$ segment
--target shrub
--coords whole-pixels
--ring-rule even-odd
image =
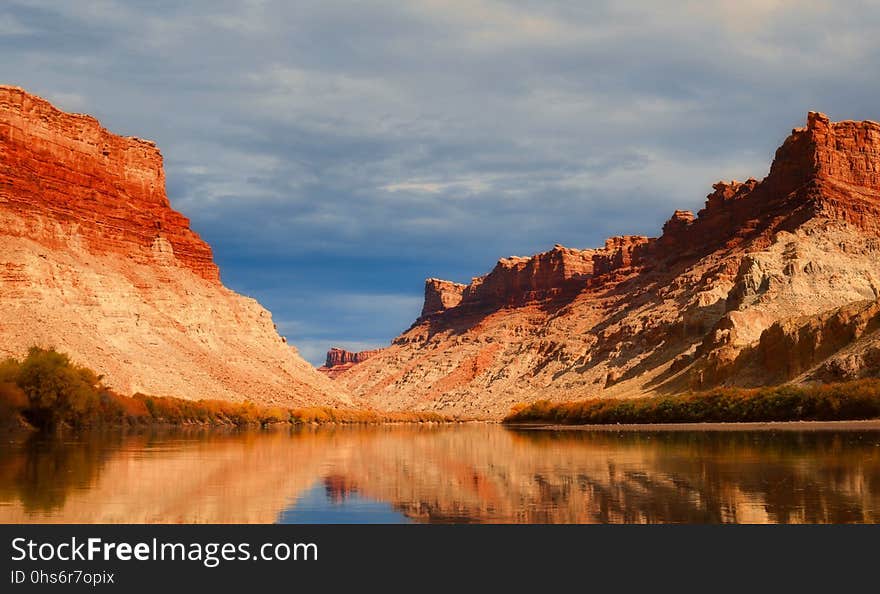
[[[68,356],[51,349],[32,347],[19,367],[16,383],[26,396],[28,401],[27,414],[36,425],[42,427],[51,427],[61,422],[66,422],[76,425],[86,424],[97,415],[100,408],[100,397],[105,388],[100,384],[100,380],[91,370],[73,365]]]
[[[207,399],[196,401],[139,394],[129,397],[117,394],[103,385],[99,376],[89,369],[73,364],[67,355],[52,349],[32,347],[23,361],[8,359],[0,361],[0,420],[10,419],[21,413],[37,427],[50,428],[65,423],[77,428],[101,423],[118,424],[166,423],[170,424],[259,425],[263,426],[276,423],[323,423],[440,422],[449,420],[435,413],[410,412],[382,413],[376,411],[336,409],[329,407],[314,407],[291,410],[280,407],[262,407],[249,402],[240,403]]]
[[[709,391],[671,396],[647,397],[631,399],[601,399],[555,403],[544,400],[529,404],[517,404],[503,421],[507,423],[538,422],[552,422],[566,424],[717,422],[871,419],[880,417],[880,379],[866,379],[844,383],[817,385],[787,385],[754,389],[721,388]]]
[[[0,382],[0,425],[7,423],[24,412],[28,404],[26,395],[15,383],[5,382]]]

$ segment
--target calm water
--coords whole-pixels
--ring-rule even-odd
[[[560,432],[513,431],[492,424],[443,427],[329,428],[236,433],[201,433],[105,434],[76,439],[6,438],[0,446],[0,522],[319,523],[415,522],[602,523],[684,522],[703,523],[877,522],[880,518],[880,431],[740,432]]]

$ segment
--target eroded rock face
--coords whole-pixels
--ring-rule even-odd
[[[751,387],[780,384],[792,380],[845,381],[880,374],[878,354],[880,342],[880,300],[853,301],[843,306],[814,314],[778,319],[761,332],[758,340],[731,347],[732,339],[708,351],[701,371],[703,384],[712,385],[724,382]]]
[[[494,308],[553,297],[581,284],[593,271],[594,250],[578,250],[556,245],[553,249],[530,257],[513,257],[500,259],[494,269],[488,275],[473,279],[472,283],[464,287],[460,306],[466,308]]]
[[[812,369],[818,364],[866,335],[875,332],[880,326],[880,301],[867,301],[851,303],[831,311],[810,316],[777,321],[762,333],[757,345],[748,355],[770,381],[788,381]]]
[[[647,252],[647,248],[650,243],[649,238],[642,236],[616,236],[606,240],[604,249],[596,251],[593,256],[594,271],[597,276],[614,273],[631,267],[639,261],[639,255]]]
[[[339,380],[368,402],[382,408],[412,408],[499,418],[515,403],[545,398],[563,400],[608,396],[621,397],[674,392],[725,384],[754,385],[822,377],[859,377],[870,372],[880,346],[869,326],[859,334],[842,321],[848,304],[869,303],[880,297],[880,124],[873,122],[832,122],[820,113],[809,113],[806,127],[795,129],[778,150],[766,178],[716,183],[698,214],[675,210],[658,238],[631,236],[610,238],[601,249],[558,248],[532,257],[502,259],[492,272],[463,288],[461,301],[434,308],[381,353],[351,370]]]
[[[277,334],[269,313],[254,300],[238,295],[223,286],[209,246],[190,228],[187,218],[171,208],[166,193],[161,154],[152,142],[110,134],[92,117],[61,112],[46,101],[15,87],[0,87],[0,356],[21,356],[31,345],[52,346],[71,354],[76,361],[96,369],[110,386],[128,395],[137,392],[186,398],[218,398],[282,404],[347,403],[345,391],[317,373]]]
[[[445,311],[450,308],[457,306],[461,301],[466,285],[444,280],[433,278],[425,280],[424,299],[424,303],[421,314],[422,317]]]
[[[319,367],[318,371],[329,377],[334,378],[356,365],[379,353],[381,349],[353,352],[335,347],[328,350],[324,366]]]
[[[3,210],[15,213],[25,219],[24,225],[5,227],[5,234],[35,239],[62,247],[63,243],[55,232],[40,223],[47,217],[69,227],[75,227],[92,252],[104,254],[121,253],[149,264],[155,251],[171,253],[174,261],[208,280],[219,281],[219,275],[209,246],[191,230],[187,218],[171,208],[166,194],[162,156],[154,143],[137,138],[116,136],[103,128],[91,116],[61,112],[46,101],[16,88],[0,86],[0,185],[3,189]]]
[[[487,275],[473,278],[470,284],[464,285],[432,278],[426,280],[424,304],[421,317],[448,312],[452,315],[465,315],[469,313],[517,306],[551,300],[576,293],[583,289],[591,278],[631,267],[636,259],[637,249],[648,244],[649,238],[641,236],[622,236],[608,239],[603,249],[575,249],[556,244],[553,249],[528,257],[514,256],[500,259],[493,270]]]

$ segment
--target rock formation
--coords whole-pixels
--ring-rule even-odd
[[[324,366],[318,368],[318,371],[332,378],[333,378],[355,365],[364,361],[380,352],[381,349],[356,352],[351,352],[340,348],[334,347],[328,350]]]
[[[623,397],[675,392],[721,385],[757,385],[877,374],[880,344],[874,311],[880,292],[880,124],[871,121],[831,123],[823,114],[809,113],[806,127],[795,129],[777,151],[769,173],[763,180],[717,182],[698,214],[676,210],[657,238],[630,236],[610,238],[602,248],[582,250],[559,247],[531,257],[501,259],[493,271],[465,286],[430,278],[422,317],[378,355],[338,375],[337,380],[365,401],[380,408],[408,408],[499,418],[515,403],[540,399],[571,400],[606,396]]]
[[[252,299],[237,294],[223,286],[209,246],[190,228],[187,218],[171,208],[167,196],[161,155],[153,142],[111,134],[90,116],[61,112],[46,101],[15,87],[0,87],[0,356],[21,356],[31,345],[54,346],[103,374],[109,385],[128,395],[136,392],[189,398],[218,398],[284,404],[336,404],[349,401],[343,390],[313,370],[276,332],[270,314]]]
[[[438,279],[430,278],[425,281],[424,298],[424,303],[421,314],[422,317],[441,312],[460,304],[466,285]]]
[[[464,288],[459,307],[470,308],[494,307],[544,299],[558,295],[575,286],[593,272],[593,250],[578,250],[556,245],[552,250],[529,257],[513,257],[500,259],[492,272],[485,276],[473,279],[472,283]]]

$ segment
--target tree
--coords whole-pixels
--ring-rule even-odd
[[[100,405],[100,395],[103,388],[98,377],[91,370],[73,365],[68,356],[51,349],[32,347],[20,367],[17,383],[27,397],[32,421],[39,426],[50,428],[64,421],[77,425],[84,424],[96,413]]]

